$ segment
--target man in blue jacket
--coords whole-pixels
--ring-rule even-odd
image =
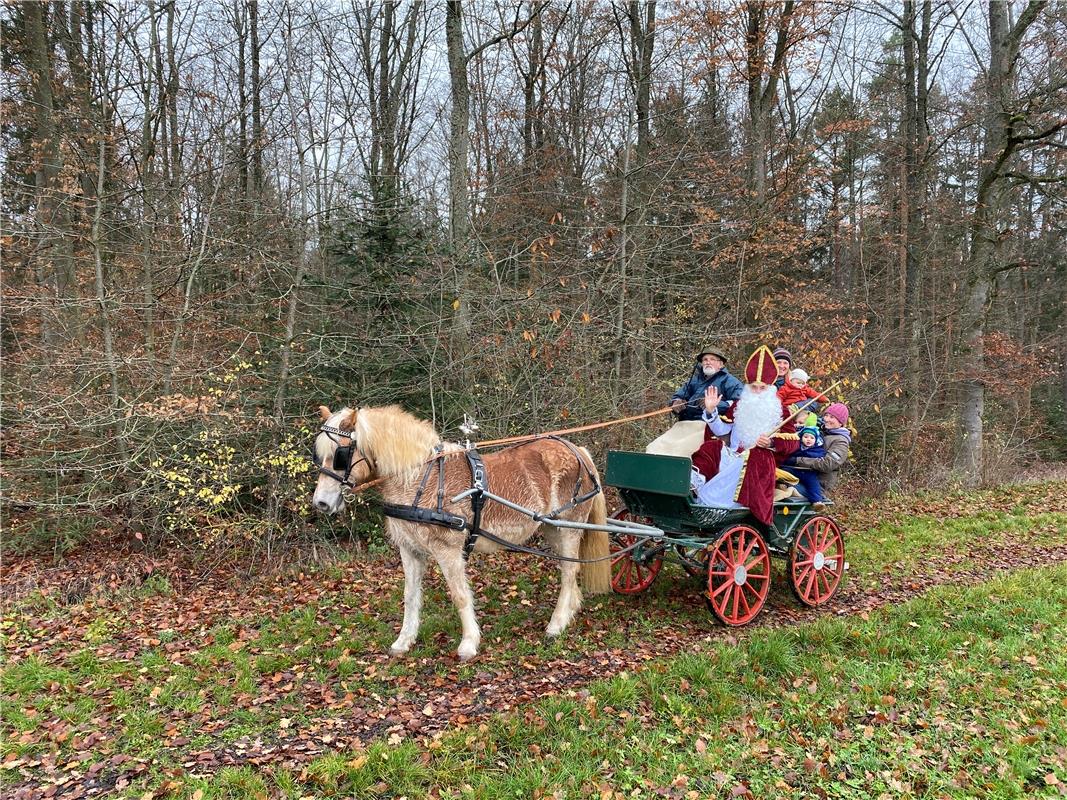
[[[706,389],[710,386],[714,386],[722,399],[718,406],[720,414],[726,412],[741,395],[744,384],[726,370],[726,358],[721,347],[709,346],[702,349],[696,357],[696,364],[688,381],[675,392],[670,401],[673,412],[683,421],[700,420],[703,409],[703,399]]]
[[[720,413],[726,413],[741,394],[744,385],[726,370],[726,357],[722,348],[710,346],[702,349],[696,356],[696,361],[691,378],[670,398],[670,405],[678,420],[671,428],[646,447],[646,452],[659,454],[689,457],[703,444],[705,424],[702,418],[704,391],[710,386],[715,386],[722,398],[718,406]]]

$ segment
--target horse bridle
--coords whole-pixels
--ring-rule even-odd
[[[312,459],[320,473],[334,479],[344,487],[354,488],[355,484],[349,478],[353,468],[360,463],[366,463],[373,470],[373,464],[358,447],[355,436],[353,431],[347,431],[324,424],[320,428],[320,434],[325,433],[336,445],[331,465],[332,469],[326,467],[321,461],[313,444]],[[341,445],[340,437],[348,439],[350,444]],[[354,463],[352,458],[353,452],[358,453],[359,457]]]

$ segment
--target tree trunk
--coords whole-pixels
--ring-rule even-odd
[[[176,61],[176,49],[174,33],[175,10],[176,2],[168,2],[166,6],[167,14],[166,39],[166,53],[168,74],[167,87],[167,111],[169,130],[168,136],[169,144],[169,179],[170,211],[172,231],[172,241],[178,241],[182,235],[180,189],[183,178],[180,137],[178,122],[177,100],[179,85],[179,76]]]
[[[155,71],[153,61],[154,56],[159,53],[158,18],[154,0],[147,1],[150,31],[150,50],[146,59],[142,90],[142,101],[145,109],[142,124],[140,164],[143,186],[143,204],[141,253],[143,282],[142,289],[146,355],[154,362],[155,340],[155,317],[154,253],[157,228],[149,219],[153,216],[156,203],[155,188],[155,144],[153,135],[156,128],[156,115],[153,111],[152,101]]]
[[[465,51],[461,0],[449,0],[446,4],[446,22],[445,26],[450,82],[451,111],[448,155],[449,169],[449,227],[452,246],[456,254],[465,254],[469,246],[470,232],[470,209],[468,159],[469,140],[470,94],[467,71],[467,57]]]
[[[927,244],[924,240],[926,184],[925,175],[926,150],[929,138],[926,120],[929,39],[932,11],[931,0],[923,1],[921,29],[917,25],[915,0],[905,0],[903,18],[904,104],[902,118],[904,149],[904,191],[902,237],[905,264],[904,311],[904,333],[907,337],[907,362],[905,366],[907,398],[907,431],[913,435],[918,429],[923,388],[930,383],[919,366],[923,327],[920,307],[925,269],[925,249]]]
[[[128,454],[125,439],[122,433],[121,398],[120,393],[118,364],[114,347],[114,340],[110,306],[107,294],[103,261],[102,221],[105,198],[106,137],[102,134],[99,139],[96,188],[96,202],[90,236],[93,249],[95,274],[95,284],[105,362],[110,380],[110,403],[112,416],[111,421],[112,435],[117,448],[120,465],[125,465],[128,460]]]
[[[772,112],[776,103],[778,82],[782,74],[788,49],[791,20],[795,10],[795,0],[787,0],[782,6],[778,17],[774,51],[768,67],[766,53],[766,40],[769,34],[766,16],[771,6],[759,0],[750,0],[746,5],[746,27],[745,44],[748,117],[747,121],[750,164],[750,187],[760,210],[766,203],[768,171],[768,152],[772,126]]]
[[[263,184],[263,171],[262,154],[264,143],[264,135],[262,119],[262,87],[260,71],[260,46],[258,28],[258,0],[248,0],[248,12],[251,52],[251,83],[252,129],[251,155],[252,161],[252,192],[256,199],[256,206],[258,211]]]
[[[616,383],[621,380],[623,373],[623,354],[629,350],[625,339],[628,283],[629,235],[628,229],[630,182],[630,156],[632,149],[631,143],[633,127],[633,117],[632,112],[629,116],[624,143],[622,168],[623,176],[620,204],[620,237],[618,277],[619,281],[618,293],[616,301],[616,317],[613,379]]]
[[[647,232],[645,221],[651,197],[652,177],[648,170],[651,145],[651,101],[652,61],[655,43],[656,2],[639,2],[631,0],[626,9],[627,33],[623,43],[630,86],[634,101],[630,125],[636,125],[636,140],[631,157],[630,130],[628,126],[623,165],[623,187],[618,310],[617,315],[616,372],[618,378],[625,376],[623,353],[627,354],[636,365],[645,361],[644,334],[639,328],[627,342],[622,341],[627,306],[643,314],[651,307],[645,266],[648,255],[646,246]]]
[[[1004,239],[1000,232],[1010,192],[1006,172],[1020,140],[1015,135],[1016,120],[1012,106],[1015,69],[1021,40],[1045,4],[1044,0],[1031,0],[1013,27],[1009,25],[1007,3],[995,0],[989,6],[990,61],[986,73],[983,121],[984,141],[974,212],[970,226],[970,250],[964,269],[967,280],[964,308],[961,315],[959,365],[962,374],[957,465],[966,484],[974,487],[982,481],[985,386],[984,336],[991,292],[998,269],[997,257]]]
[[[380,151],[380,170],[376,198],[379,204],[385,204],[381,212],[389,219],[396,200],[397,167],[395,158],[396,120],[397,113],[391,91],[392,75],[391,55],[394,23],[394,4],[386,1],[383,5],[383,14],[379,40],[378,93],[378,121],[380,128],[378,139]]]
[[[528,56],[526,68],[523,72],[523,98],[524,104],[523,127],[523,167],[528,179],[537,173],[537,166],[535,162],[535,156],[540,144],[538,130],[541,123],[539,117],[540,105],[537,91],[539,87],[543,73],[543,24],[538,14],[531,26],[531,40],[528,46]]]
[[[33,85],[34,131],[34,142],[38,151],[34,174],[35,235],[37,239],[33,254],[34,274],[42,300],[40,323],[45,353],[53,351],[61,339],[58,311],[60,290],[55,267],[57,250],[62,246],[62,228],[57,212],[56,180],[60,169],[59,145],[54,122],[55,112],[52,88],[52,66],[47,37],[45,13],[50,7],[43,3],[28,3],[23,6],[29,50],[28,67]]]
[[[245,5],[241,0],[234,0],[234,29],[237,40],[237,76],[238,110],[238,142],[237,165],[239,194],[249,193],[249,151],[247,123],[248,101],[247,72],[246,64],[247,30],[245,14],[246,10]]]

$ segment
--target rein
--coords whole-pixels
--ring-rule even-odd
[[[564,435],[609,427],[620,424],[637,421],[669,413],[673,409],[669,406],[638,415],[552,431],[477,442],[475,447],[482,449],[524,443],[544,438],[556,438]],[[373,487],[383,482],[385,478],[379,477],[357,485],[345,484],[350,487],[350,494],[354,494]],[[468,451],[465,449],[445,452],[434,456],[425,463],[432,464],[435,459],[442,457],[452,457]]]
[[[519,436],[483,441],[478,443],[478,447],[492,447],[535,440],[541,438],[552,438],[574,433],[603,428],[649,418],[670,412],[673,409],[669,406],[642,414],[623,418],[542,433]]]

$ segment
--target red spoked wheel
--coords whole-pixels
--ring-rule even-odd
[[[708,569],[706,601],[714,616],[727,626],[742,626],[752,621],[762,609],[769,594],[771,579],[771,568],[769,552],[763,537],[755,528],[747,525],[737,525],[727,530],[708,552]]]
[[[612,572],[611,583],[614,592],[629,595],[641,593],[651,585],[660,571],[663,563],[662,554],[648,559],[636,560],[633,556],[635,550],[625,550],[645,538],[637,535],[623,534],[610,534],[610,546],[612,554],[611,567]],[[613,519],[652,524],[652,520],[645,517],[636,517],[624,509],[612,515]]]
[[[790,553],[788,567],[792,592],[802,604],[811,607],[819,606],[828,601],[837,590],[845,565],[845,555],[843,539],[839,527],[833,519],[825,516],[815,516],[803,525],[796,538]]]

